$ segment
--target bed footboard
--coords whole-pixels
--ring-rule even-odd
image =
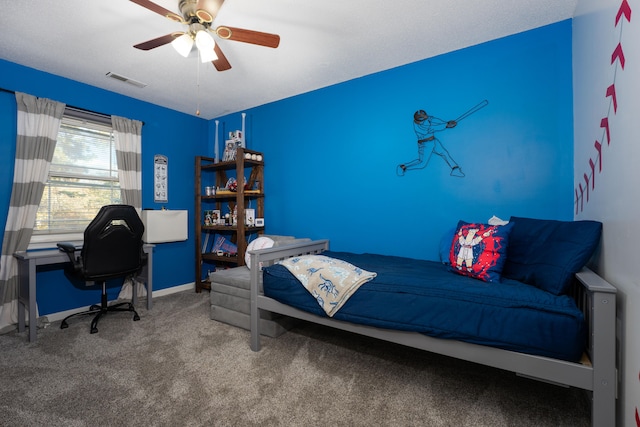
[[[615,421],[616,401],[618,391],[616,345],[616,288],[587,268],[583,268],[580,272],[576,274],[577,283],[574,289],[574,297],[585,316],[589,331],[587,351],[591,362],[593,383],[592,392],[592,426],[616,425]]]
[[[278,261],[295,256],[311,254],[318,254],[329,249],[329,240],[319,240],[310,242],[303,242],[254,251],[249,251],[252,266],[268,266]],[[250,292],[250,315],[251,349],[254,351],[259,351],[260,345],[259,318],[260,319],[258,303],[258,297],[261,293],[262,275],[261,268],[254,268],[250,270],[251,285]]]
[[[372,337],[509,371],[538,380],[584,389],[592,394],[592,426],[614,426],[617,391],[616,347],[616,288],[585,267],[577,274],[573,294],[586,319],[589,335],[586,361],[575,363],[458,341],[435,338],[413,332],[390,330],[355,324],[319,316],[296,309],[264,296],[262,290],[262,272],[255,267],[251,271],[251,339],[250,344],[253,351],[260,351],[260,335],[259,326],[260,310],[265,310]],[[300,255],[321,253],[329,248],[329,240],[320,240],[249,252],[251,257],[251,265],[270,265],[279,260]]]

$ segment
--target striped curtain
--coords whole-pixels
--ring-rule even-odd
[[[18,288],[19,290],[17,261],[13,256],[14,251],[26,251],[32,235],[37,211],[43,193],[55,147],[62,116],[65,108],[64,104],[46,99],[40,99],[24,93],[16,93],[17,111],[17,130],[14,178],[8,215],[2,245],[2,251],[0,261],[0,331],[14,329],[17,322]],[[37,313],[28,313],[30,319],[37,319]]]
[[[142,122],[121,117],[112,116],[112,123],[115,139],[117,166],[123,204],[131,205],[137,209],[140,215],[142,207],[141,184],[141,134]],[[127,278],[124,283],[118,296],[118,299],[131,299],[133,292],[134,284],[138,296],[146,297],[146,289],[143,283],[136,281],[131,278]]]
[[[140,212],[142,207],[141,186],[141,134],[142,122],[115,116],[112,116],[112,124],[115,138],[116,156],[123,204],[127,204],[133,206]]]

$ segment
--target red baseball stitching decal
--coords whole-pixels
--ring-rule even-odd
[[[606,140],[606,147],[610,146],[612,140],[609,119],[612,106],[614,116],[617,112],[617,99],[615,83],[615,76],[617,75],[618,65],[623,71],[626,62],[623,50],[622,43],[619,41],[611,56],[611,65],[615,64],[614,81],[611,85],[607,87],[605,98],[609,98],[609,105],[607,115],[601,119],[600,126],[603,130],[599,142],[597,139],[594,144],[595,152],[595,157],[589,159],[589,171],[583,174],[584,182],[584,188],[582,183],[579,183],[575,189],[575,213],[577,214],[584,210],[584,204],[589,202],[589,184],[591,184],[591,190],[595,192],[595,165],[598,164],[598,173],[602,173],[603,155],[603,147],[601,141]],[[631,9],[627,0],[623,0],[617,13],[614,27],[617,27],[623,17],[629,22],[631,21]],[[621,41],[623,23],[620,26],[620,39]]]

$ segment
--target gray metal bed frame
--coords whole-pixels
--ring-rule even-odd
[[[251,271],[251,318],[250,322],[251,338],[250,344],[253,351],[260,351],[260,333],[259,326],[260,310],[277,313],[367,336],[509,371],[534,379],[559,385],[575,387],[586,390],[591,393],[592,427],[615,426],[617,389],[616,348],[616,288],[585,267],[576,276],[576,285],[572,295],[585,315],[589,330],[588,348],[582,362],[575,363],[458,341],[430,337],[419,333],[376,328],[322,317],[296,309],[263,295],[261,288],[262,275],[260,269],[254,267]],[[307,254],[318,254],[329,249],[329,240],[318,240],[250,252],[252,266],[266,266],[290,257]]]

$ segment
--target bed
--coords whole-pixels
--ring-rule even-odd
[[[499,280],[484,281],[457,271],[456,256],[462,253],[455,244],[462,222],[448,238],[451,242],[449,263],[373,254],[357,254],[330,251],[327,239],[250,252],[251,265],[264,267],[251,269],[251,350],[260,351],[259,311],[277,313],[364,335],[509,371],[538,380],[583,389],[592,395],[592,426],[615,426],[615,407],[617,384],[615,332],[616,318],[616,289],[584,266],[599,241],[601,225],[591,222],[563,222],[511,217],[507,244],[499,249],[505,256]],[[318,304],[315,298],[283,264],[309,255],[321,255],[348,262],[364,270],[376,271],[376,276],[359,287],[331,318]],[[565,284],[562,289],[545,289],[540,283],[548,284],[559,276]]]

